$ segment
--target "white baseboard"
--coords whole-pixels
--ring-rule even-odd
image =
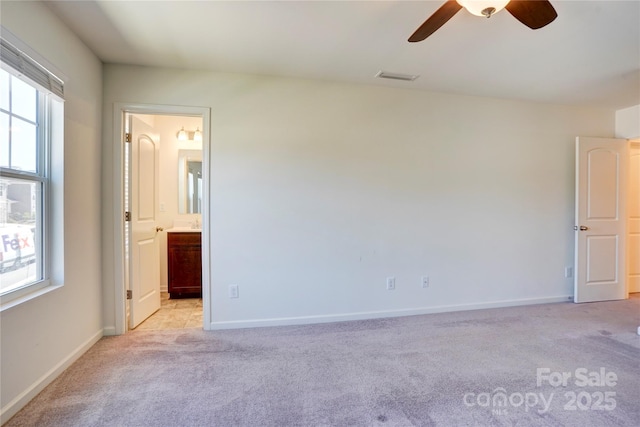
[[[0,424],[4,424],[12,417],[40,392],[98,341],[102,338],[104,334],[102,328],[73,351],[65,358],[50,370],[37,380],[29,387],[0,410]]]
[[[115,326],[111,326],[109,327],[104,327],[103,330],[103,336],[113,336],[117,335]]]
[[[211,322],[209,330],[237,329],[243,328],[281,326],[337,322],[344,321],[386,318],[449,312],[520,306],[564,302],[568,302],[573,300],[572,295],[565,295],[554,297],[511,300],[472,304],[466,304],[430,307],[412,309],[366,312],[350,313],[334,315],[325,315],[279,318],[215,322]]]

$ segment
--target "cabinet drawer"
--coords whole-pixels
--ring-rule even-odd
[[[201,245],[201,232],[173,232],[168,234],[168,245],[197,245],[199,248]]]

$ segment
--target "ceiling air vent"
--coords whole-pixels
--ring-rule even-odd
[[[375,77],[380,78],[396,80],[407,81],[412,81],[416,80],[419,76],[420,75],[412,75],[406,74],[394,73],[383,71],[379,71],[376,75]]]

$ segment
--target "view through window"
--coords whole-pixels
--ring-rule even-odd
[[[35,86],[11,74],[4,69],[0,69],[0,295],[31,285],[44,279],[43,255],[44,251],[45,197],[48,184],[47,162],[46,104],[48,95],[42,92]]]

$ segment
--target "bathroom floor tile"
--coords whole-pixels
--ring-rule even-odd
[[[195,328],[203,328],[202,298],[174,299],[169,299],[169,294],[164,291],[161,295],[161,308],[155,313],[135,328],[137,330],[151,330],[172,329]]]

